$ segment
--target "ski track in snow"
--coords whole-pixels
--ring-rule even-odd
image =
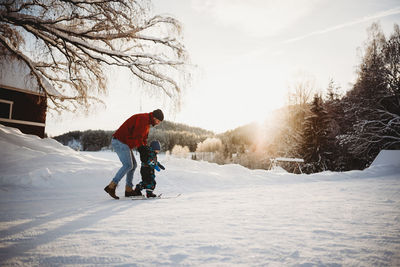
[[[311,175],[297,175],[246,169],[237,165],[220,165],[162,156],[160,160],[168,169],[157,174],[157,192],[167,195],[184,194],[177,198],[133,201],[125,198],[113,200],[102,190],[120,166],[115,153],[106,152],[88,153],[78,153],[46,139],[41,140],[1,126],[0,137],[2,144],[0,171],[0,266],[188,266],[400,266],[400,166],[374,166],[366,170],[341,173],[329,172]],[[116,191],[119,196],[124,195],[124,178]],[[134,182],[138,182],[139,173],[138,169],[135,174]]]

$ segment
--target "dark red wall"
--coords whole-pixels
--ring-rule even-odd
[[[0,99],[6,100],[13,101],[12,119],[15,120],[29,121],[32,122],[45,123],[46,118],[47,102],[46,97],[38,95],[22,92],[0,87]],[[7,122],[0,122],[5,125],[17,128],[21,130],[21,132],[28,134],[33,134],[37,135],[42,138],[44,137],[45,127],[27,125]]]

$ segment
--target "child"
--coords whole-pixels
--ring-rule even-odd
[[[145,188],[146,192],[146,197],[148,198],[158,196],[153,193],[154,188],[155,190],[156,183],[155,178],[155,174],[154,170],[160,171],[160,169],[165,170],[164,166],[161,165],[157,160],[157,155],[160,151],[161,147],[159,141],[152,141],[149,146],[142,146],[138,148],[140,154],[140,158],[142,163],[140,172],[142,177],[142,181],[138,184],[136,186],[134,195],[142,195],[140,191]]]

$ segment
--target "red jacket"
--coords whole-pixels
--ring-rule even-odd
[[[150,113],[135,114],[125,121],[113,135],[113,137],[119,140],[119,141],[128,145],[130,149],[137,148],[142,145],[147,145],[147,140],[153,116],[152,112]]]

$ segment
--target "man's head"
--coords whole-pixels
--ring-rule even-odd
[[[162,121],[164,120],[164,116],[163,112],[159,109],[157,109],[152,112],[153,115],[152,124],[154,126],[158,125]]]

